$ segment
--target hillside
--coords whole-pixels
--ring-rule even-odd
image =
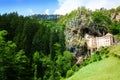
[[[119,56],[120,46],[113,46],[109,48],[110,52],[110,57],[102,60],[101,61],[92,63],[82,68],[71,77],[65,80],[119,80],[120,78],[120,59],[116,57],[112,56],[115,54],[117,56]]]

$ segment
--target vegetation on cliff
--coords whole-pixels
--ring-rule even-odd
[[[119,7],[113,10],[116,10],[112,12],[112,9],[109,10],[102,8],[99,10],[92,11],[88,9],[84,8],[86,7],[82,7],[75,10],[69,14],[67,14],[64,18],[60,18],[60,19],[64,19],[65,18],[65,20],[63,22],[63,23],[66,22],[65,32],[66,36],[65,35],[66,41],[66,45],[68,49],[69,50],[74,53],[79,55],[83,55],[83,56],[87,54],[86,48],[87,50],[86,42],[84,38],[86,33],[93,36],[97,36],[98,37],[103,36],[107,33],[111,33],[111,34],[119,36],[120,30],[119,22],[120,18],[118,17],[119,11]],[[114,21],[112,17],[114,16]],[[67,16],[69,17],[66,18],[66,16]],[[112,15],[115,14],[117,15]]]

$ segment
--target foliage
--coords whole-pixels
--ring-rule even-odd
[[[2,31],[0,31],[0,71],[1,75],[0,73],[0,79],[2,80],[6,80],[10,78],[11,80],[12,76],[14,80],[15,75],[9,75],[9,72],[7,71],[12,71],[14,73],[15,72],[14,68],[15,67],[11,65],[15,64],[13,62],[13,57],[15,54],[15,49],[16,45],[10,41],[6,42],[4,40],[3,36],[4,36],[8,33],[4,30]],[[7,76],[8,75],[10,76]]]
[[[104,48],[102,48],[98,51],[94,52],[94,54],[93,55],[82,62],[80,64],[80,68],[84,67],[85,66],[94,62],[96,62],[108,57],[110,56],[108,56],[109,50],[108,49],[103,47]]]
[[[93,56],[92,54],[92,57],[91,57],[89,62],[91,63],[94,62],[101,60],[101,56],[100,56],[99,52],[95,52]]]
[[[79,70],[79,71],[75,73],[72,77],[65,79],[68,80],[95,80],[93,79],[100,80],[108,80],[112,79],[113,80],[119,80],[120,76],[119,78],[120,72],[120,68],[119,70],[120,64],[120,60],[114,57],[110,57],[105,59],[104,59],[98,62],[95,62],[88,65],[80,69]]]
[[[16,75],[17,74],[16,76],[18,80],[20,80],[23,79],[21,80],[31,79],[32,75],[31,77],[27,77],[31,75],[30,62],[30,61],[27,56],[26,56],[24,51],[22,50],[21,50],[18,52],[17,53],[14,57],[14,62],[15,60],[14,66],[15,64],[15,70],[17,71]]]
[[[72,66],[72,70],[75,72],[79,70],[79,67],[77,65],[73,65],[75,66]]]
[[[111,21],[108,15],[106,14],[102,11],[95,11],[94,13],[93,11],[93,16],[92,17],[94,22],[100,25],[104,25],[112,23],[111,22]]]
[[[65,36],[65,30],[68,26],[69,28],[68,23],[72,21],[78,27],[80,27],[80,34],[83,35],[83,36],[79,38],[82,38],[87,31],[86,28],[92,32],[90,33],[94,32],[92,28],[94,28],[99,34],[99,31],[106,32],[110,32],[115,35],[120,35],[120,23],[115,21],[111,21],[110,18],[110,14],[114,12],[114,10],[108,11],[106,10],[97,10],[93,12],[83,7],[76,9],[69,14],[64,15],[66,16],[61,16],[57,21],[51,20],[39,20],[39,21],[33,18],[29,17],[24,17],[17,14],[17,12],[12,12],[14,13],[0,15],[0,80],[60,80],[61,78],[70,77],[73,73],[77,71],[79,67],[75,65],[75,61],[72,54],[68,51],[66,51]],[[84,66],[90,63],[98,61],[108,56],[107,52],[110,52],[105,48],[104,48],[99,51],[95,52],[95,54],[80,64],[80,67]],[[119,12],[119,7],[115,9],[116,12]],[[82,22],[87,25],[79,25]]]
[[[118,35],[116,34],[120,35],[120,23],[118,22],[114,22],[108,27],[110,28],[110,32],[115,35]]]
[[[14,43],[11,41],[4,41],[4,37],[2,36],[6,35],[7,32],[4,30],[2,31],[0,31],[0,40],[1,38],[0,43],[0,53],[1,51],[0,56],[0,80],[17,80],[15,79],[20,80],[30,79],[30,77],[26,77],[31,73],[29,73],[29,69],[26,68],[29,66],[29,59],[24,55],[24,51],[20,50],[19,52],[16,52],[16,47],[15,43]]]
[[[74,72],[72,70],[68,70],[66,75],[66,79],[67,78],[73,75]]]
[[[116,9],[117,13],[118,12],[120,11],[120,7],[119,5]]]
[[[102,33],[104,33],[108,32],[109,28],[107,27],[112,24],[110,23],[112,22],[110,18],[108,13],[105,13],[105,11],[99,10],[98,11],[94,11],[92,15],[92,17],[93,21],[96,26],[96,28]]]
[[[109,49],[110,51],[109,52],[111,53],[109,54],[117,57],[120,58],[120,44],[119,46],[120,43],[118,43],[115,45],[110,47]]]

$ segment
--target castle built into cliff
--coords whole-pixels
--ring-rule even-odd
[[[98,50],[100,47],[104,47],[113,45],[113,35],[109,33],[108,33],[105,35],[100,37],[96,37],[88,34],[85,35],[85,40],[86,40],[89,51],[91,54],[92,55],[94,51]]]

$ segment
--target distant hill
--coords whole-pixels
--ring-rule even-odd
[[[57,19],[61,16],[59,15],[53,15],[41,14],[34,14],[36,15],[32,15],[31,17],[39,20],[46,20],[53,19]]]

